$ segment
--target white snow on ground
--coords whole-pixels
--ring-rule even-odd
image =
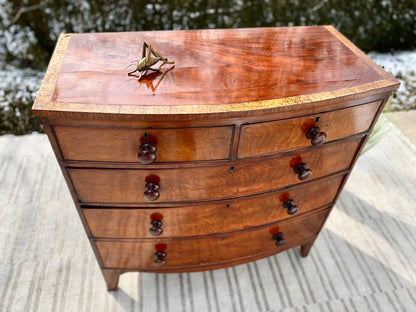
[[[1,67],[0,70],[0,108],[8,109],[9,103],[21,100],[28,103],[33,102],[43,79],[44,74],[43,72],[30,69],[21,69],[8,64]]]
[[[399,80],[401,84],[399,88],[391,99],[390,107],[394,109],[416,109],[416,51],[398,51],[400,52],[388,53],[380,53],[372,52],[367,55],[387,71],[391,73]]]
[[[390,72],[395,76],[401,72],[413,72],[413,75],[416,70],[416,51],[401,51],[393,53],[383,53],[371,52],[367,55],[382,67],[383,65],[385,69]]]

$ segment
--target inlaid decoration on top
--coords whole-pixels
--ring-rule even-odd
[[[370,59],[332,26],[84,34],[61,34],[44,80],[33,107],[34,113],[41,118],[109,290],[116,289],[120,274],[132,271],[163,272],[185,272],[217,269],[260,259],[298,246],[303,257],[308,255],[344,185],[391,92],[399,86],[399,82]],[[163,53],[153,59],[140,53],[143,42],[150,43]],[[128,76],[126,66],[141,56],[139,72],[144,75]],[[165,63],[167,57],[176,64],[164,64],[159,71],[146,73],[148,65],[159,60]]]

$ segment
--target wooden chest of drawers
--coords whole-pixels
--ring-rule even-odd
[[[374,63],[331,26],[304,27],[91,34],[61,34],[33,109],[34,113],[41,117],[109,289],[116,289],[120,274],[128,271],[181,272],[221,268],[262,258],[296,246],[301,246],[301,255],[307,255],[338,196],[375,122],[391,92],[398,87],[398,82]],[[140,79],[128,75],[126,67],[140,56],[143,42],[149,42],[176,65],[164,64],[159,72],[151,72]]]

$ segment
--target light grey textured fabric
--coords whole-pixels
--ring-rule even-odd
[[[416,148],[392,126],[390,134],[360,159],[328,221],[307,258],[300,257],[298,248],[256,262],[225,269],[196,273],[170,274],[128,273],[121,276],[118,291],[108,292],[61,173],[45,135],[35,135],[16,137],[7,135],[0,138],[0,311],[112,311],[193,311],[202,312],[331,311],[416,311]]]

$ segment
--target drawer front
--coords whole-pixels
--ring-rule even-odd
[[[307,131],[313,127],[320,127],[318,132],[324,132],[326,136],[325,142],[329,142],[367,131],[369,128],[382,101],[377,101],[371,103],[350,108],[318,114],[310,116],[277,121],[253,124],[243,125],[241,129],[240,140],[238,151],[238,157],[241,158],[265,154],[281,152],[282,151],[311,146],[312,139],[307,137]]]
[[[115,129],[80,127],[54,126],[54,129],[64,160],[98,161],[121,162],[134,162],[139,163],[138,154],[143,143],[151,144],[156,150],[151,152],[155,155],[155,162],[197,161],[202,160],[215,160],[228,159],[229,157],[233,133],[233,126],[202,128],[144,129]]]
[[[144,239],[140,240],[118,241],[97,240],[95,243],[103,264],[107,268],[119,268],[152,271],[198,267],[202,269],[214,265],[231,263],[237,261],[244,262],[276,253],[301,244],[317,234],[329,210],[325,210],[314,214],[297,218],[251,230],[238,231],[224,235],[215,235],[189,239],[175,240]],[[167,263],[156,263],[163,266],[159,268],[155,267],[155,255],[158,251],[166,253],[163,260]],[[286,243],[280,247],[276,245],[277,240],[271,239],[274,235],[281,232]]]
[[[82,210],[91,232],[94,237],[101,238],[137,238],[157,236],[161,238],[206,235],[214,233],[228,232],[261,225],[289,218],[329,204],[333,202],[344,176],[338,175],[326,179],[304,184],[281,191],[273,192],[261,195],[224,201],[220,203],[200,204],[192,206],[173,208],[167,208],[139,209],[135,208],[109,209],[90,208]],[[294,204],[290,205],[292,199]]]
[[[310,180],[348,169],[362,139],[356,139],[330,143],[318,148],[311,148],[293,156],[266,159],[261,162],[257,161],[236,162],[231,166],[194,167],[165,169],[161,168],[152,170],[130,169],[79,169],[71,168],[67,169],[79,198],[82,203],[90,204],[95,203],[109,204],[114,203],[148,204],[152,202],[145,199],[144,192],[149,185],[148,180],[158,180],[159,190],[157,191],[160,196],[154,202],[194,201],[237,197],[259,193],[300,183],[299,175],[294,172],[293,166],[302,161],[313,171]],[[156,193],[148,188],[146,192]]]

